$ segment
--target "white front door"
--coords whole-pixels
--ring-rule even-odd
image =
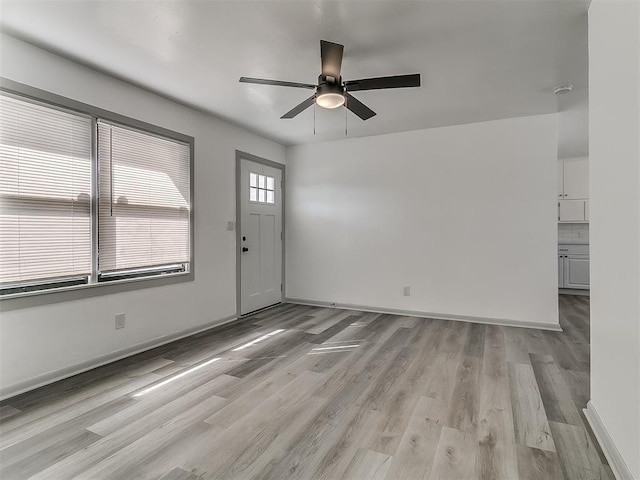
[[[240,311],[241,315],[281,302],[282,298],[282,183],[282,170],[241,158],[240,163],[240,230],[239,234],[240,264]]]

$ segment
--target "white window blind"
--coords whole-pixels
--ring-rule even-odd
[[[178,264],[188,264],[190,256],[190,150],[187,144],[99,121],[98,126],[99,198],[99,254],[98,269],[100,274]]]
[[[2,94],[0,98],[0,283],[4,285],[23,284],[46,279],[62,279],[89,275],[91,271],[91,232],[90,209],[91,177],[91,118],[25,101]]]

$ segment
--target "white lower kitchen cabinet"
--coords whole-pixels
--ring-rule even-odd
[[[559,288],[572,289],[590,289],[589,278],[589,264],[588,245],[559,245],[558,252],[558,282]]]
[[[565,259],[565,288],[585,289],[589,288],[589,256],[567,256]]]

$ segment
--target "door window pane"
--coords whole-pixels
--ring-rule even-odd
[[[257,189],[255,188],[250,188],[250,201],[255,202],[257,201]]]

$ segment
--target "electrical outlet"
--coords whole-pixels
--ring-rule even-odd
[[[125,314],[123,313],[121,314],[117,314],[115,317],[115,327],[116,329],[120,329],[125,328]]]
[[[234,231],[235,227],[235,222],[233,221],[228,221],[227,224],[227,231]]]
[[[403,296],[410,296],[410,286],[404,286],[403,289]]]

